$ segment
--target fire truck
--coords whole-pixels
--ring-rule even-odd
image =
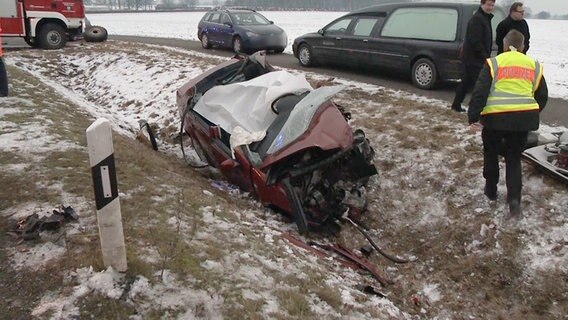
[[[85,12],[83,0],[0,0],[0,24],[3,37],[20,37],[33,47],[48,49],[58,49],[64,47],[67,41],[80,36],[84,30],[85,24]]]

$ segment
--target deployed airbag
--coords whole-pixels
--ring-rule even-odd
[[[294,75],[285,71],[275,71],[260,76],[251,80],[227,85],[214,87],[205,93],[197,103],[194,110],[209,121],[218,125],[232,135],[235,127],[239,126],[251,133],[265,131],[275,119],[277,115],[269,108],[274,101],[285,94],[298,93],[313,90],[303,75]]]

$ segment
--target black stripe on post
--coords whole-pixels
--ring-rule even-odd
[[[111,154],[110,156],[100,162],[92,168],[92,174],[96,204],[97,211],[101,209],[118,197],[118,192],[114,154]]]

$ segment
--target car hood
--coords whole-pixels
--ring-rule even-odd
[[[246,32],[250,31],[261,35],[280,34],[284,32],[281,28],[275,25],[271,24],[272,25],[259,25],[242,27],[242,29]]]

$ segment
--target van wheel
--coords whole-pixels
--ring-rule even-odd
[[[315,63],[312,51],[310,46],[309,45],[304,43],[299,46],[298,51],[298,60],[300,64],[304,67],[308,67],[316,65],[315,64]]]
[[[412,68],[412,81],[415,86],[419,88],[428,90],[433,88],[437,81],[437,71],[435,65],[430,59],[422,58],[417,60],[414,64]]]
[[[59,49],[64,47],[67,41],[67,37],[64,28],[57,24],[49,23],[43,26],[39,32],[39,37],[38,37],[41,48],[46,49]]]

